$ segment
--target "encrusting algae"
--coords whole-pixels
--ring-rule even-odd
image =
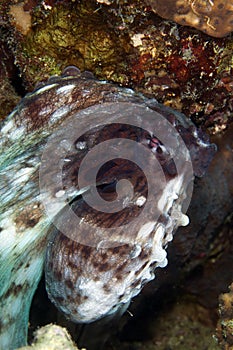
[[[224,37],[233,31],[233,5],[232,0],[159,0],[148,0],[148,3],[156,13],[162,17],[176,22],[182,25],[186,25],[194,27],[214,37]]]

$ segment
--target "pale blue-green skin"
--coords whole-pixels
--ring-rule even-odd
[[[1,276],[0,283],[0,288],[1,292],[0,297],[0,304],[2,323],[1,328],[0,345],[0,349],[14,349],[26,344],[27,338],[28,321],[31,302],[42,272],[43,262],[43,252],[33,251],[34,245],[34,240],[32,237],[35,232],[39,235],[43,234],[43,228],[39,228],[37,233],[35,228],[33,233],[28,232],[25,238],[27,242],[23,248],[23,252],[16,248],[9,252],[0,250],[2,257],[0,261],[1,266],[0,271]],[[27,288],[24,288],[22,292],[15,295],[14,294],[11,287],[17,277],[19,278],[20,284],[25,285],[27,282]],[[26,262],[34,259],[35,256],[36,262],[33,263],[33,267],[31,270],[30,276],[20,277],[22,271],[25,266]],[[10,289],[11,294],[6,298],[5,293],[9,292]],[[12,254],[16,256],[16,259],[12,258]],[[12,265],[13,271],[9,270]],[[14,274],[14,270],[18,271]],[[16,240],[16,246],[18,243]],[[30,253],[30,259],[28,258]],[[22,263],[24,265],[20,267]]]
[[[33,227],[26,228],[16,222],[20,215],[21,210],[38,204],[39,196],[38,178],[37,176],[39,164],[37,155],[41,154],[40,137],[35,134],[28,138],[26,134],[22,135],[14,134],[14,140],[9,139],[8,134],[3,133],[1,136],[2,151],[0,157],[1,198],[0,203],[0,226],[2,230],[0,233],[0,311],[1,315],[0,326],[0,349],[6,349],[11,350],[26,344],[27,338],[28,321],[31,302],[42,273],[44,258],[44,253],[46,246],[45,241],[49,220],[40,209],[41,220]],[[24,178],[19,172],[24,169],[26,161],[30,174]],[[14,119],[14,113],[5,122],[6,126],[10,121]],[[32,144],[37,147],[31,147]]]

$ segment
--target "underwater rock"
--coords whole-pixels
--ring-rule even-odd
[[[59,74],[68,65],[76,65],[82,70],[90,70],[100,79],[106,79],[132,88],[145,94],[150,94],[160,102],[189,116],[196,125],[202,126],[211,133],[222,133],[232,121],[232,95],[233,90],[232,77],[233,65],[232,61],[233,39],[232,34],[220,39],[209,36],[193,28],[179,25],[174,22],[165,20],[152,12],[150,6],[146,6],[144,2],[129,0],[112,1],[109,5],[97,3],[95,0],[70,2],[66,0],[46,2],[33,0],[20,2],[21,6],[27,15],[31,15],[31,29],[24,34],[18,29],[22,22],[16,23],[14,18],[10,13],[10,6],[17,5],[16,1],[1,0],[0,9],[0,23],[3,30],[3,39],[14,56],[14,61],[18,71],[18,83],[22,84],[26,91],[32,91],[37,82],[48,79],[50,75]]]
[[[233,5],[231,0],[221,1],[223,0],[167,0],[166,2],[162,0],[150,0],[146,2],[148,2],[151,6],[154,11],[164,18],[174,21],[182,25],[188,25],[196,28],[212,36],[217,37],[223,37],[227,35],[233,31]]]
[[[28,350],[32,349],[37,350],[65,350],[63,349],[70,350],[78,350],[78,349],[73,343],[70,336],[66,330],[66,329],[59,326],[50,324],[43,327],[42,327],[35,332],[33,342],[31,346],[22,347],[18,350]],[[84,350],[86,349],[81,349]]]
[[[233,346],[233,282],[229,287],[229,292],[227,293],[221,294],[219,298],[220,305],[219,306],[219,320],[217,330],[217,335],[219,343],[221,347],[221,349],[226,350],[231,350]]]
[[[15,78],[17,75],[17,70],[13,63],[14,63],[14,57],[12,53],[4,40],[0,39],[0,55],[1,59],[0,66],[0,79],[1,83],[0,90],[0,121],[7,115],[8,115],[19,101],[20,99],[15,90],[12,83],[15,82]],[[2,39],[2,33],[0,28],[0,36]]]
[[[1,348],[13,349],[27,343],[28,316],[32,298],[41,275],[44,262],[44,255],[48,244],[47,276],[49,292],[60,308],[67,307],[66,299],[61,300],[57,293],[62,273],[56,270],[56,265],[62,266],[62,261],[74,264],[83,274],[84,289],[78,281],[76,293],[77,298],[72,296],[72,283],[77,281],[75,275],[65,274],[64,293],[71,297],[71,311],[78,314],[72,302],[80,300],[80,294],[86,301],[85,292],[91,293],[93,287],[98,289],[102,282],[107,304],[105,310],[97,309],[102,294],[95,296],[90,294],[92,302],[84,310],[83,319],[73,319],[87,322],[112,312],[121,304],[127,305],[131,298],[139,292],[143,284],[154,277],[153,269],[158,266],[165,266],[167,262],[165,249],[177,227],[188,223],[186,216],[182,214],[184,202],[191,200],[186,193],[193,175],[188,170],[192,164],[195,175],[203,175],[215,151],[215,146],[209,144],[208,138],[181,114],[135,92],[104,81],[98,81],[88,72],[81,73],[76,67],[68,67],[61,77],[53,77],[47,82],[40,84],[35,91],[25,96],[17,107],[1,125],[1,146],[3,151],[0,160],[0,168],[3,187],[1,188],[0,281],[1,330],[0,343]],[[75,251],[70,251],[60,245],[65,254],[60,256],[59,244],[63,244],[66,240],[52,224],[61,224],[64,229],[69,228],[69,211],[67,207],[81,212],[83,219],[80,225],[94,213],[93,222],[98,224],[99,216],[87,208],[80,197],[87,189],[78,187],[77,176],[81,159],[91,148],[101,143],[101,137],[106,140],[119,133],[123,139],[129,138],[135,145],[142,144],[142,149],[150,155],[150,166],[157,160],[164,174],[164,182],[157,181],[159,177],[153,179],[158,186],[158,196],[153,203],[158,203],[158,212],[152,221],[142,221],[140,226],[133,226],[127,238],[127,231],[124,235],[113,237],[103,242],[97,237],[98,248],[94,247],[78,248],[80,255],[74,255]],[[47,141],[64,122],[70,119],[80,123],[79,130],[85,136],[71,145],[66,139],[48,156],[51,166],[58,155],[64,162],[64,155],[71,156],[64,167],[64,188],[45,188],[46,192],[41,192],[39,186],[39,173]],[[126,212],[122,217],[130,220],[128,206],[134,209],[132,217],[145,206],[147,191],[144,180],[138,181],[141,175],[136,168],[116,162],[106,166],[99,174],[99,189],[108,199],[116,189],[114,183],[130,174],[136,187],[135,197],[123,202]],[[95,117],[100,111],[113,128],[110,134],[96,122],[93,129],[85,131],[84,126],[91,114]],[[141,128],[135,127],[127,129],[124,137],[124,127],[119,129],[118,113],[126,114],[134,120],[135,114],[141,122]],[[112,272],[112,287],[118,284],[117,280],[129,287],[115,298],[113,292],[103,285],[104,279],[108,282]],[[112,246],[113,262],[107,253],[104,263],[104,251],[110,240],[121,247]],[[43,206],[46,198],[52,206],[52,214],[46,215]],[[147,112],[151,116],[155,115],[156,127],[151,127],[146,118]],[[69,187],[74,193],[66,202],[61,198]],[[156,136],[161,127],[161,123],[166,125],[165,132]],[[122,277],[116,266],[117,261],[121,262]],[[68,247],[74,244],[79,246],[79,242],[68,240]],[[60,177],[52,176],[52,181],[57,185]],[[133,275],[134,261],[139,270]],[[106,225],[115,227],[113,221],[109,220]],[[68,132],[65,138],[72,136],[72,128]],[[90,288],[84,283],[90,278]],[[95,254],[99,255],[95,267]],[[100,221],[104,224],[105,220],[103,215]],[[87,259],[90,252],[93,260]],[[88,276],[88,264],[90,264],[90,273]],[[60,155],[61,145],[64,152]],[[154,204],[149,206],[154,211]],[[58,251],[54,250],[58,244]],[[121,255],[117,255],[117,248]]]

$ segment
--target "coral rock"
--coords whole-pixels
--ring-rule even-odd
[[[63,328],[56,325],[49,324],[39,329],[35,332],[35,335],[33,343],[31,346],[27,346],[19,349],[20,350],[28,350],[32,349],[36,350],[60,350],[58,349],[65,350],[63,349],[70,350],[78,350],[78,348],[74,346],[70,336],[67,331]],[[81,349],[84,350],[86,349]]]
[[[217,334],[219,342],[220,345],[222,349],[227,350],[232,350],[233,348],[233,283],[232,283],[229,288],[229,293],[221,294],[219,300],[220,298],[220,305],[219,309],[220,317],[217,330]]]
[[[230,33],[233,29],[233,4],[231,0],[221,1],[223,0],[170,0],[166,1],[162,0],[149,0],[148,3],[152,7],[153,11],[160,15],[162,17],[167,19],[172,20],[182,25],[186,25],[194,27],[212,36],[217,37],[223,37]]]

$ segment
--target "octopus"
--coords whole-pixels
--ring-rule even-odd
[[[178,227],[187,225],[189,220],[185,213],[190,203],[194,176],[203,176],[216,150],[215,145],[209,143],[208,137],[198,129],[182,114],[160,104],[156,100],[106,81],[99,81],[89,72],[81,72],[75,67],[67,67],[60,76],[54,76],[37,86],[33,92],[26,95],[11,114],[1,124],[1,146],[3,151],[0,157],[1,189],[0,240],[0,305],[1,311],[0,330],[0,348],[13,349],[27,344],[28,318],[32,299],[44,269],[48,294],[53,303],[72,321],[78,323],[90,323],[105,317],[124,313],[132,298],[139,294],[144,285],[155,277],[155,268],[167,266],[166,248]]]

